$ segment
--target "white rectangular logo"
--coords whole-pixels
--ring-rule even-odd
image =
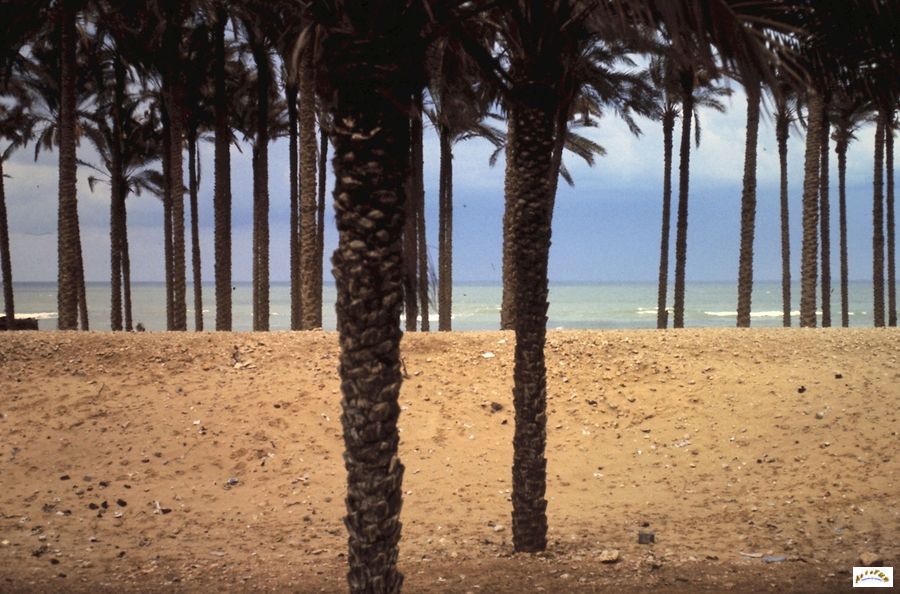
[[[893,588],[894,584],[892,567],[853,567],[853,571],[852,575],[854,588]]]

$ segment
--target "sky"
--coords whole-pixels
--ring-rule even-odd
[[[663,165],[661,124],[639,118],[642,135],[636,139],[622,122],[611,116],[580,132],[601,144],[608,152],[591,167],[569,154],[564,158],[576,184],[572,189],[561,180],[554,214],[549,273],[551,282],[655,282],[658,273]],[[691,169],[687,277],[689,281],[736,281],[737,277],[746,98],[737,88],[725,114],[701,110],[702,143],[691,155]],[[493,148],[484,140],[456,144],[454,156],[454,282],[501,282],[501,262],[504,160],[491,167],[487,162]],[[43,153],[35,163],[31,147],[17,152],[4,165],[14,282],[56,281],[57,166],[54,153]],[[874,126],[861,128],[848,153],[847,189],[850,278],[871,279],[871,226]],[[760,281],[781,278],[778,156],[772,119],[764,113],[760,128],[758,156],[758,205],[754,277]],[[86,180],[91,172],[82,166],[78,174],[79,212],[87,281],[109,282],[109,187],[98,184],[92,193]],[[162,203],[147,194],[128,198],[128,219],[133,281],[163,281]],[[289,281],[289,185],[287,140],[281,138],[270,145],[270,261],[272,282]],[[252,228],[252,178],[249,146],[232,152],[233,198],[233,279],[238,282],[251,280]],[[200,226],[203,282],[213,282],[213,144],[205,141],[201,147]],[[793,128],[789,144],[792,276],[799,279],[800,219],[804,140],[803,131]],[[425,140],[426,216],[430,260],[437,263],[437,222],[438,138],[428,127]],[[330,257],[337,243],[330,193],[334,186],[329,164],[325,259],[326,281],[331,281]],[[837,202],[837,165],[832,146],[831,176],[833,276],[838,275]],[[676,127],[673,191],[673,216],[677,194],[677,152],[680,120]],[[80,159],[97,163],[96,155],[85,141],[77,153]]]

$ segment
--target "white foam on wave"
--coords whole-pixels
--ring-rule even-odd
[[[750,317],[753,318],[778,318],[783,316],[783,311],[772,310],[768,311],[751,312]],[[715,317],[737,317],[737,311],[704,311],[703,313],[708,316]],[[789,313],[793,317],[798,317],[800,314],[799,310],[794,310]],[[821,315],[822,311],[816,311],[817,315]]]
[[[16,313],[15,316],[16,319],[34,319],[43,320],[56,319],[58,316],[57,312],[36,312],[34,313]]]

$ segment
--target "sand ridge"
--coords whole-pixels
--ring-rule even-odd
[[[556,331],[548,333],[548,503],[550,549],[539,557],[511,555],[509,495],[513,414],[511,399],[514,334],[507,332],[405,334],[402,347],[406,378],[401,395],[401,458],[406,466],[401,559],[408,592],[595,591],[613,583],[619,590],[751,591],[755,588],[810,592],[845,589],[860,552],[872,552],[891,565],[900,551],[900,463],[896,460],[900,369],[896,330],[703,330],[675,331]],[[342,523],[344,482],[336,333],[221,334],[8,333],[0,336],[0,591],[214,591],[343,591],[346,536]],[[655,545],[636,544],[640,527],[656,532]],[[600,563],[600,555],[618,550],[618,563]]]

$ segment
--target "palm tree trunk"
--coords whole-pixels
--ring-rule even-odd
[[[321,327],[321,314],[322,306],[321,297],[315,277],[317,267],[315,262],[317,250],[317,141],[315,129],[315,75],[312,52],[306,51],[301,58],[300,72],[299,129],[301,179],[300,184],[300,263],[302,271],[301,277],[302,329],[308,330]]]
[[[299,159],[297,105],[298,90],[296,84],[292,82],[287,84],[285,89],[288,115],[290,198],[290,254],[291,330],[297,331],[301,329],[301,315],[302,307],[300,293],[301,272],[300,267],[299,205]]]
[[[439,195],[439,250],[438,261],[439,278],[438,287],[438,303],[439,331],[451,331],[452,299],[452,235],[453,231],[452,182],[453,177],[452,162],[452,146],[449,131],[443,127],[439,130],[440,138],[440,172]]]
[[[270,65],[266,49],[258,39],[251,42],[254,61],[257,71],[257,92],[256,135],[253,150],[253,167],[254,259],[254,331],[269,331],[269,229],[268,225],[269,207],[268,182],[269,103]]]
[[[823,108],[823,97],[812,89],[809,94],[808,119],[805,153],[802,220],[803,233],[801,257],[800,327],[815,327],[817,322],[816,314],[817,262],[818,248],[819,182],[820,148]]]
[[[345,451],[344,460],[348,475],[347,512],[345,522],[349,535],[349,587],[352,594],[399,593],[403,578],[396,566],[401,527],[402,483],[404,468],[398,457],[400,407],[398,399],[402,378],[400,367],[400,315],[403,305],[402,237],[404,210],[402,189],[409,161],[409,105],[397,105],[412,95],[404,83],[406,71],[391,66],[380,42],[374,49],[371,43],[341,44],[340,51],[325,51],[336,64],[328,63],[328,71],[338,73],[332,108],[335,186],[334,201],[340,241],[332,259],[337,289],[336,313],[341,345],[340,366]]]
[[[60,3],[60,50],[61,54],[60,97],[58,231],[58,329],[63,330],[76,330],[78,322],[77,236],[76,173],[76,91],[75,87],[76,69],[75,9],[71,0],[65,0]]]
[[[888,326],[897,327],[896,279],[895,256],[896,249],[895,236],[894,183],[893,176],[893,126],[894,114],[892,110],[887,112],[885,133],[886,193],[886,203],[887,253],[888,301]]]
[[[188,136],[189,170],[189,191],[191,226],[192,266],[194,302],[194,315],[195,331],[203,331],[203,313],[200,242],[199,235],[199,215],[198,202],[199,178],[197,168],[199,156],[195,130],[190,130]]]
[[[831,327],[831,265],[830,242],[830,211],[829,188],[829,151],[830,123],[828,117],[828,100],[823,102],[822,127],[820,145],[821,158],[820,163],[820,230],[822,263],[821,268],[822,273],[821,284],[822,294],[821,298],[822,308],[822,327]]]
[[[876,130],[873,184],[873,279],[874,301],[873,314],[875,327],[885,327],[884,274],[885,263],[884,258],[885,246],[884,229],[883,163],[885,130],[883,113],[879,113]]]
[[[789,211],[788,190],[788,167],[787,162],[790,119],[786,106],[779,105],[779,110],[776,116],[776,135],[778,147],[780,170],[780,203],[782,279],[783,327],[791,327],[791,284],[790,251]]]
[[[658,282],[657,323],[657,329],[666,329],[668,323],[667,298],[671,217],[672,170],[673,136],[676,112],[668,108],[663,116],[664,148],[664,169],[662,218],[660,248],[660,260]]]
[[[414,142],[413,136],[417,133],[415,121],[422,116],[414,114],[410,116],[410,164],[406,183],[405,220],[403,243],[404,255],[404,275],[405,325],[406,331],[416,331],[417,327],[418,308],[417,291],[417,272],[418,262],[417,247],[418,241],[417,228],[418,216],[416,210],[419,202],[415,198],[415,166],[412,146]]]
[[[12,279],[12,271],[8,220],[5,199],[3,165],[2,153],[0,155],[0,267],[2,267],[2,280],[4,291],[4,310],[6,318],[6,329],[15,330],[15,317],[14,294]]]
[[[224,31],[228,15],[220,5],[216,11],[216,20],[213,28],[214,50],[215,136],[215,151],[214,224],[216,296],[216,331],[230,331],[232,327],[231,247],[231,192],[230,169],[230,130],[228,120],[228,100],[225,88],[225,64]]]
[[[836,147],[838,162],[839,199],[839,221],[840,265],[841,313],[841,321],[842,327],[849,327],[849,298],[847,228],[846,195],[846,161],[847,141],[838,140]],[[841,137],[846,137],[842,132]]]
[[[80,225],[76,203],[75,215],[76,255],[76,281],[78,293],[78,313],[80,324],[80,329],[87,332],[90,328],[88,314],[88,306],[86,296],[86,286],[82,245],[80,237]]]
[[[133,330],[130,266],[129,244],[127,228],[127,194],[122,203],[121,222],[121,237],[120,241],[122,272],[123,298],[124,320],[124,329],[129,332]]]
[[[174,290],[173,247],[171,177],[171,148],[170,129],[168,122],[167,108],[163,107],[162,112],[162,124],[163,147],[162,164],[164,184],[163,201],[163,208],[164,222],[163,226],[164,238],[164,258],[165,262],[167,331],[175,330],[174,321]]]
[[[320,139],[318,173],[318,200],[317,209],[315,271],[317,298],[321,304],[323,299],[324,279],[323,267],[326,194],[326,172],[328,148],[328,134],[320,124]],[[322,307],[318,307],[317,327],[322,327]]]
[[[168,109],[170,133],[169,138],[170,142],[169,173],[172,225],[172,270],[173,276],[172,289],[173,313],[172,318],[173,329],[177,331],[187,330],[186,313],[186,276],[184,192],[183,168],[184,116],[183,100],[184,94],[177,63],[178,52],[177,41],[171,41],[170,46],[170,59],[167,64],[168,90]]]
[[[428,259],[426,238],[425,217],[424,160],[423,149],[422,90],[417,90],[413,95],[413,118],[411,122],[411,173],[413,181],[413,189],[411,199],[415,201],[417,245],[416,250],[418,261],[418,288],[419,305],[418,310],[421,316],[421,331],[426,332],[430,331],[429,309]]]
[[[737,317],[737,327],[750,328],[753,279],[753,246],[755,238],[756,206],[757,143],[758,135],[760,96],[760,87],[750,83],[747,88],[747,125],[741,209],[741,220]]]
[[[680,148],[679,194],[676,230],[676,261],[674,291],[674,328],[684,328],[685,282],[687,250],[689,184],[690,156],[691,128],[694,105],[692,82],[682,81],[685,88],[684,98],[682,104],[682,132]]]
[[[123,231],[121,227],[124,214],[124,173],[122,163],[122,106],[124,102],[125,86],[125,71],[121,59],[116,58],[114,66],[115,83],[114,96],[111,109],[113,132],[113,141],[110,150],[110,184],[111,188],[110,205],[110,255],[111,293],[110,322],[112,331],[121,331],[123,327],[122,278],[122,242]]]
[[[500,323],[500,330],[514,330],[516,319],[515,302],[516,272],[514,264],[514,250],[515,242],[514,231],[512,223],[513,197],[516,193],[515,185],[517,181],[512,174],[511,170],[513,159],[511,152],[515,146],[514,137],[514,122],[508,119],[508,126],[506,148],[506,169],[504,179],[504,203],[502,253],[502,293]]]
[[[546,507],[546,368],[544,356],[548,287],[547,268],[549,255],[552,209],[553,175],[558,173],[553,166],[554,135],[556,124],[553,111],[527,105],[514,105],[509,114],[514,132],[511,164],[507,173],[516,177],[512,199],[512,226],[515,239],[514,260],[516,280],[515,305],[516,309],[514,387],[515,424],[512,498],[513,508],[513,543],[516,551],[533,552],[545,549],[547,528]]]

